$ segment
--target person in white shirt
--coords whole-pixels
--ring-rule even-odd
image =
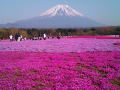
[[[46,39],[46,34],[44,32],[43,37],[45,41]]]
[[[26,37],[23,39],[26,40]]]
[[[9,37],[11,42],[12,40],[13,42],[13,36],[11,35]]]

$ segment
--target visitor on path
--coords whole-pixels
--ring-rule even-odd
[[[15,39],[17,42],[18,38],[18,34],[15,34]]]
[[[24,36],[20,35],[20,41],[22,41],[23,37]]]
[[[60,36],[57,36],[57,39],[60,39]]]
[[[20,41],[21,37],[20,39],[20,34],[18,32],[17,36],[18,35],[17,41]]]
[[[17,40],[19,42],[21,40],[20,35]]]
[[[26,37],[23,39],[26,40]]]
[[[39,37],[39,40],[42,40],[42,37]]]
[[[11,42],[12,40],[13,42],[13,36],[11,35],[9,37]]]
[[[46,34],[44,32],[43,37],[43,39],[46,40]]]

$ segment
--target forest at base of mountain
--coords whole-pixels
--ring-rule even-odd
[[[56,28],[44,29],[46,28],[42,29],[38,29],[34,28],[29,29],[19,28],[1,28],[0,31],[0,39],[8,39],[9,37],[9,35],[11,35],[15,36],[15,34],[19,34],[23,36],[24,37],[29,38],[27,39],[34,37],[41,37],[45,32],[46,34],[46,35],[50,37],[54,36],[55,37],[59,35],[62,36],[74,36],[89,35],[120,35],[120,26],[111,26],[109,27],[102,27],[92,28],[94,27],[90,28],[60,28],[54,29]]]

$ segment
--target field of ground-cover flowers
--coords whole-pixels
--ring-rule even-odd
[[[86,35],[88,36],[71,36],[68,38],[90,38],[103,39],[120,39],[120,36],[118,35],[108,35],[98,36],[100,35],[96,36],[90,36]]]
[[[20,42],[13,41],[15,42],[5,41],[0,41],[0,89],[7,90],[55,90],[108,90],[119,90],[120,88],[120,46],[113,44],[120,41],[119,39],[98,39],[87,39],[81,38],[83,39],[75,38],[63,38],[59,40],[55,39],[54,39],[38,41],[33,41],[29,40]]]
[[[118,42],[116,43],[113,44],[116,45],[120,46],[120,42]]]
[[[103,39],[89,38],[61,38],[60,40],[56,39],[39,40],[29,40],[18,42],[15,41],[11,42],[8,40],[0,41],[0,51],[23,51],[27,52],[25,51],[31,52],[29,51],[34,52],[78,52],[95,51],[120,51],[120,46],[114,45],[114,43],[116,43],[120,42],[120,39],[105,39],[101,38]]]

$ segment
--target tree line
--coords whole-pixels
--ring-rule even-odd
[[[39,29],[33,28],[29,29],[17,28],[1,28],[0,31],[0,39],[8,39],[10,35],[16,36],[14,35],[19,34],[23,36],[24,37],[29,38],[38,37],[42,37],[44,33],[48,36],[50,37],[65,36],[73,36],[88,35],[120,35],[120,27],[118,26],[112,26],[110,27],[105,27],[89,28],[78,28],[80,29],[76,28],[67,28],[63,29],[65,28],[61,28],[55,29],[56,28],[46,29]]]

